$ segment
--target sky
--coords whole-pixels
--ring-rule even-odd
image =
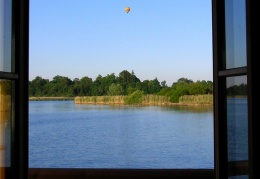
[[[165,80],[169,86],[181,78],[187,78],[195,82],[199,80],[213,81],[212,26],[212,19],[211,0],[201,0],[197,1],[191,0],[30,0],[29,61],[29,81],[33,80],[37,76],[51,80],[58,75],[67,77],[73,80],[76,78],[89,77],[94,81],[98,75],[105,76],[114,73],[117,77],[121,71],[126,70],[130,72],[134,71],[135,75],[141,80],[153,80],[156,78],[161,82]],[[130,7],[130,13],[125,12],[125,7]]]

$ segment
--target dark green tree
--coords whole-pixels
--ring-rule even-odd
[[[124,94],[127,94],[127,88],[130,86],[135,89],[136,87],[136,83],[141,81],[140,80],[140,79],[136,77],[133,71],[131,72],[133,73],[129,73],[127,70],[123,70],[123,71],[119,73],[118,81],[123,88],[124,92]]]
[[[148,90],[149,88],[148,93],[150,94],[154,94],[158,93],[161,89],[161,87],[160,83],[156,77],[154,80],[150,80],[148,84]]]
[[[47,79],[43,79],[42,77],[38,76],[30,82],[29,83],[29,96],[46,96],[48,93],[48,89],[47,91],[46,86],[49,82],[49,80]]]
[[[89,96],[91,95],[91,91],[92,83],[93,83],[92,79],[86,76],[82,78],[81,78],[79,82],[80,96]]]
[[[72,82],[73,81],[68,78],[69,77],[65,77],[57,75],[58,76],[53,77],[53,79],[50,83],[48,87],[50,92],[49,95],[50,96],[64,96],[69,97],[74,96],[73,93],[73,88],[71,88]]]

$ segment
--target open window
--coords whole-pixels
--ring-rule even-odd
[[[258,44],[256,37],[256,32],[259,32],[256,25],[258,21],[254,15],[258,11],[256,1],[250,0],[212,0],[213,23],[214,89],[214,105],[215,137],[214,141],[215,147],[215,171],[200,170],[97,170],[80,169],[76,170],[65,169],[63,170],[46,170],[42,169],[29,171],[29,178],[49,176],[59,178],[87,176],[91,178],[120,177],[155,177],[160,178],[164,177],[187,178],[231,178],[237,176],[242,176],[242,178],[257,178],[256,159],[254,161],[254,151],[257,151],[257,143],[255,139],[258,133],[256,122],[259,118],[259,113],[257,113],[257,102],[259,90],[257,83],[256,44]],[[0,4],[0,65],[0,102],[1,138],[0,149],[1,155],[0,162],[0,179],[16,178],[28,178],[28,70],[28,53],[29,47],[28,43],[29,33],[29,0],[12,0],[11,3],[7,0],[2,0]],[[230,97],[238,93],[230,93],[231,86],[241,86],[246,88],[246,101],[241,102],[245,104],[241,112]],[[245,143],[246,147],[242,149],[243,153],[243,158],[238,157],[237,153],[239,148],[230,148],[234,141]],[[243,45],[242,51],[245,52],[242,65],[236,61],[236,54],[241,52],[236,46],[238,41]],[[238,125],[241,116],[236,115],[243,111],[244,118],[241,120],[245,124],[241,129]],[[242,129],[245,135],[240,142],[240,133]],[[7,35],[5,40],[3,40],[3,34]],[[247,31],[241,32],[239,27]],[[239,41],[240,38],[244,38],[244,41]],[[227,62],[231,60],[231,65]]]
[[[18,1],[4,0],[0,2],[0,105],[1,137],[0,135],[1,141],[0,147],[1,155],[0,178],[27,178],[28,174],[27,170],[28,168],[28,52],[29,18],[29,2],[25,0]]]

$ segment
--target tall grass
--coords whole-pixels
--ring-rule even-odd
[[[186,96],[181,96],[179,99],[179,103],[190,104],[212,104],[213,106],[213,95],[184,95]]]
[[[167,105],[171,102],[169,102],[169,97],[165,96],[153,95],[143,95],[142,100],[142,104],[145,105]]]
[[[70,100],[74,100],[74,97],[29,97],[29,100],[32,101],[53,101],[58,100],[56,101]]]
[[[109,104],[130,105],[166,105],[164,106],[171,105],[187,105],[208,104],[213,104],[213,96],[211,95],[188,95],[180,97],[179,102],[180,103],[172,103],[169,101],[169,97],[165,96],[153,95],[136,95],[130,96],[132,95],[128,96],[92,96],[76,97],[75,96],[74,103],[79,104]]]
[[[79,104],[117,104],[121,105],[124,104],[124,99],[125,101],[126,96],[85,96],[83,97],[75,97],[74,102],[74,103]]]

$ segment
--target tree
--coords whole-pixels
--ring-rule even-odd
[[[149,94],[155,94],[159,92],[161,88],[160,82],[159,82],[157,78],[156,78],[153,80],[149,81],[148,86],[149,91],[148,89]]]
[[[130,74],[127,70],[123,70],[117,77],[114,73],[109,74],[104,77],[98,75],[94,82],[92,79],[86,76],[80,79],[76,78],[73,81],[66,77],[58,75],[56,76],[50,81],[48,79],[44,79],[38,76],[33,80],[29,82],[29,96],[65,96],[69,97],[74,96],[93,96],[116,95],[128,95],[138,90],[145,94],[153,94],[162,95],[170,97],[172,102],[178,102],[178,98],[183,95],[211,94],[213,93],[213,81],[198,81],[194,83],[193,81],[183,77],[177,80],[177,82],[173,83],[171,87],[168,87],[165,80],[160,83],[156,77],[152,80],[145,80],[141,82],[139,78],[136,77],[133,69]],[[228,90],[229,94],[245,94],[245,89],[246,85],[234,86]]]
[[[123,89],[121,85],[120,84],[116,84],[112,83],[109,87],[108,94],[110,96],[122,95],[123,93]]]
[[[72,86],[74,96],[81,96],[80,89],[80,82],[78,78],[75,78],[72,82],[73,85]]]
[[[135,88],[137,82],[141,82],[139,81],[141,80],[134,75],[134,71],[131,72],[133,73],[129,73],[127,70],[123,70],[123,71],[119,73],[119,77],[118,80],[122,87],[123,87],[124,93],[125,94],[127,94],[127,89],[130,85],[133,88]]]
[[[167,88],[168,87],[165,80],[161,82],[161,87],[163,88]]]
[[[72,83],[72,79],[71,81],[68,77],[65,77],[57,75],[58,76],[53,77],[53,80],[50,82],[49,87],[49,92],[50,90],[49,96],[69,96],[67,97],[73,96],[73,89],[71,87]]]
[[[29,83],[29,96],[45,96],[49,93],[48,92],[46,88],[46,86],[49,82],[49,80],[45,79],[41,78],[43,77],[37,76],[35,79],[30,82]]]
[[[89,96],[91,93],[91,88],[93,81],[92,83],[92,79],[86,76],[84,78],[83,76],[80,80],[80,94],[84,96]]]
[[[149,94],[149,80],[145,80],[142,82],[138,83],[138,89],[144,92],[144,94]]]

